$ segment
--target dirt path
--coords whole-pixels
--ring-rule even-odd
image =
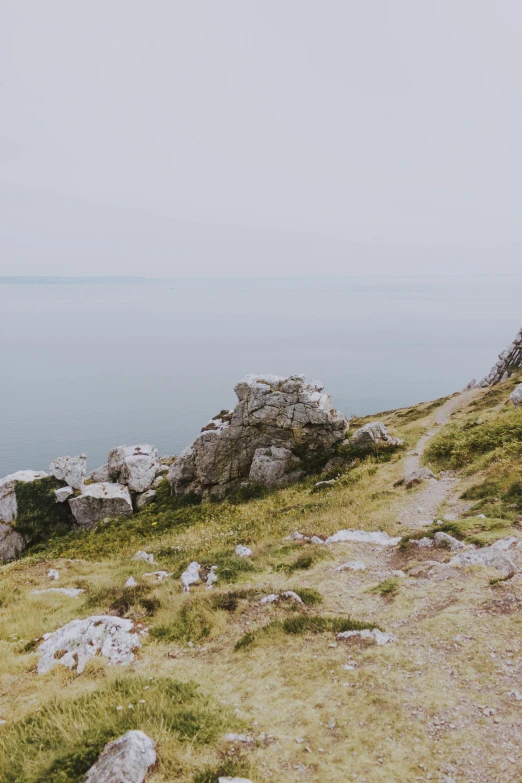
[[[437,479],[430,479],[423,482],[422,489],[415,494],[411,501],[399,511],[399,521],[411,527],[419,527],[432,522],[441,503],[447,500],[453,509],[456,515],[464,508],[464,504],[455,498],[451,498],[452,489],[456,481],[453,477],[445,475]],[[421,467],[421,457],[428,443],[438,433],[438,428],[448,422],[452,413],[467,404],[476,392],[474,389],[465,391],[453,396],[442,406],[437,410],[434,419],[434,427],[420,438],[413,452],[408,455],[405,460],[404,472],[406,477]]]

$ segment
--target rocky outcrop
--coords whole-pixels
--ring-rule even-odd
[[[488,387],[506,379],[515,372],[522,368],[522,329],[520,329],[513,342],[499,355],[498,360],[486,377],[482,379],[478,385],[480,387]]]
[[[104,464],[91,472],[88,477],[88,480],[93,483],[107,482],[111,480],[110,479],[108,464]]]
[[[4,524],[0,523],[0,563],[5,563],[10,561],[16,559],[25,548],[25,542],[22,536],[8,524]]]
[[[141,646],[138,636],[134,631],[134,626],[132,620],[111,616],[92,616],[83,620],[75,619],[52,633],[44,635],[44,641],[38,648],[39,659],[38,666],[38,674],[44,674],[56,665],[61,665],[74,670],[79,674],[83,672],[87,661],[93,657],[100,656],[105,657],[110,665],[131,663],[134,659],[133,651]]]
[[[222,497],[231,489],[246,481],[253,481],[251,470],[255,459],[253,474],[257,483],[286,480],[287,471],[298,473],[301,455],[323,452],[344,438],[348,428],[347,418],[333,409],[331,396],[324,392],[322,384],[307,381],[301,374],[284,378],[270,375],[259,376],[249,375],[234,388],[239,402],[232,411],[223,411],[204,427],[200,435],[173,464],[169,472],[169,480],[175,493],[217,498]]]
[[[90,529],[95,527],[98,522],[105,518],[126,515],[131,515],[133,511],[131,498],[128,488],[122,485],[103,482],[84,486],[81,495],[70,499],[69,504],[75,521],[81,528]]]
[[[512,402],[515,407],[519,407],[522,403],[522,384],[519,384],[513,391],[510,396]]]
[[[255,450],[249,474],[249,479],[251,483],[260,485],[269,488],[273,488],[291,483],[297,480],[303,475],[303,471],[299,469],[300,461],[289,449],[275,446],[271,446],[267,448],[260,448]]]
[[[81,489],[85,480],[87,458],[85,454],[74,457],[65,456],[57,459],[49,465],[49,473],[59,480],[63,481],[68,485],[74,489]]]
[[[46,477],[46,473],[42,471],[22,470],[9,475],[0,480],[0,521],[9,523],[15,520],[17,515],[17,507],[15,487],[17,481],[27,483]]]
[[[392,437],[387,430],[384,424],[378,420],[367,424],[355,431],[348,442],[360,446],[382,445],[397,446],[404,445],[401,439]]]
[[[155,742],[143,732],[139,730],[131,730],[122,736],[106,745],[95,764],[89,769],[82,783],[143,783],[151,766],[155,764],[157,756]]]
[[[149,444],[140,444],[133,446],[121,446],[110,450],[108,458],[108,472],[111,480],[128,486],[131,491],[141,493],[149,489],[156,476],[156,472],[159,466],[157,449]]]

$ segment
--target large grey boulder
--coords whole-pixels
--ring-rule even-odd
[[[69,505],[76,523],[82,527],[88,529],[95,527],[98,522],[107,517],[126,516],[133,514],[132,502],[128,488],[120,484],[106,483],[103,482],[84,486],[80,495],[69,499]]]
[[[16,559],[25,547],[25,542],[21,535],[9,525],[7,524],[0,523],[0,563],[5,563],[10,561]]]
[[[271,446],[266,448],[259,448],[255,450],[249,473],[249,479],[252,483],[269,488],[272,488],[285,485],[297,480],[303,474],[299,467],[300,461],[289,449],[281,447]]]
[[[73,670],[76,669],[78,675],[82,673],[88,660],[96,656],[101,656],[107,659],[108,665],[125,664],[131,663],[134,659],[133,651],[141,646],[138,636],[134,631],[134,623],[129,619],[106,615],[92,616],[82,620],[76,619],[53,632],[44,635],[44,640],[38,647],[39,660],[38,665],[38,674],[44,674],[58,664]]]
[[[511,392],[510,398],[515,407],[519,407],[522,403],[522,384],[520,384]]]
[[[503,551],[499,548],[491,546],[471,551],[461,552],[451,558],[449,562],[449,567],[462,567],[478,565],[494,568],[502,573],[507,575],[515,573],[517,569],[510,557]]]
[[[28,483],[38,480],[47,476],[47,473],[42,471],[22,470],[9,475],[0,480],[0,521],[9,523],[16,519],[17,513],[17,506],[15,490],[15,486],[16,482],[21,482]]]
[[[131,730],[122,736],[106,745],[96,762],[86,774],[83,783],[143,783],[151,766],[155,764],[157,756],[155,742],[143,732],[139,730]]]
[[[157,449],[149,444],[140,444],[133,446],[120,446],[111,450],[108,457],[108,472],[111,480],[127,485],[131,491],[140,493],[149,489],[156,476],[156,472],[159,466]]]
[[[251,477],[250,472],[257,449],[271,449],[270,455],[258,453],[253,475],[265,480],[266,475],[273,476],[281,469],[281,465],[267,467],[265,456],[278,460],[276,449],[286,449],[293,455],[325,451],[343,439],[348,429],[347,418],[333,408],[331,396],[324,392],[322,383],[308,382],[302,374],[286,377],[249,375],[234,387],[239,402],[232,411],[223,411],[204,427],[201,433],[173,464],[169,472],[169,480],[176,494],[194,493],[199,496],[219,497]]]
[[[80,489],[83,485],[85,479],[87,458],[85,454],[74,457],[65,456],[57,459],[49,465],[49,473],[59,480],[64,481],[68,485],[74,489]]]
[[[353,444],[361,446],[374,445],[379,445],[383,444],[393,446],[398,446],[403,444],[402,440],[391,436],[383,423],[379,421],[371,422],[356,430],[351,437],[349,442]]]

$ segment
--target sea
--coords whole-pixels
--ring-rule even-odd
[[[460,390],[474,377],[483,377],[522,325],[522,274],[500,276],[380,277],[261,279],[196,279],[156,280],[124,278],[86,278],[48,279],[0,278],[0,477],[21,469],[46,469],[55,457],[86,453],[89,471],[106,462],[110,447],[150,442],[164,455],[179,454],[218,411],[235,406],[234,386],[246,373],[303,374],[312,379],[320,379],[333,397],[335,407],[347,414],[367,415],[431,400]]]

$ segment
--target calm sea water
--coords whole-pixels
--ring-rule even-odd
[[[234,404],[233,386],[246,373],[304,374],[324,381],[338,408],[348,414],[365,414],[431,400],[462,388],[474,376],[483,376],[522,324],[522,275],[494,278],[375,279],[170,281],[144,283],[0,284],[0,386],[0,476],[24,468],[45,469],[56,456],[86,452],[89,470],[106,461],[107,450],[116,445],[150,441],[165,454],[178,454],[217,411]]]

